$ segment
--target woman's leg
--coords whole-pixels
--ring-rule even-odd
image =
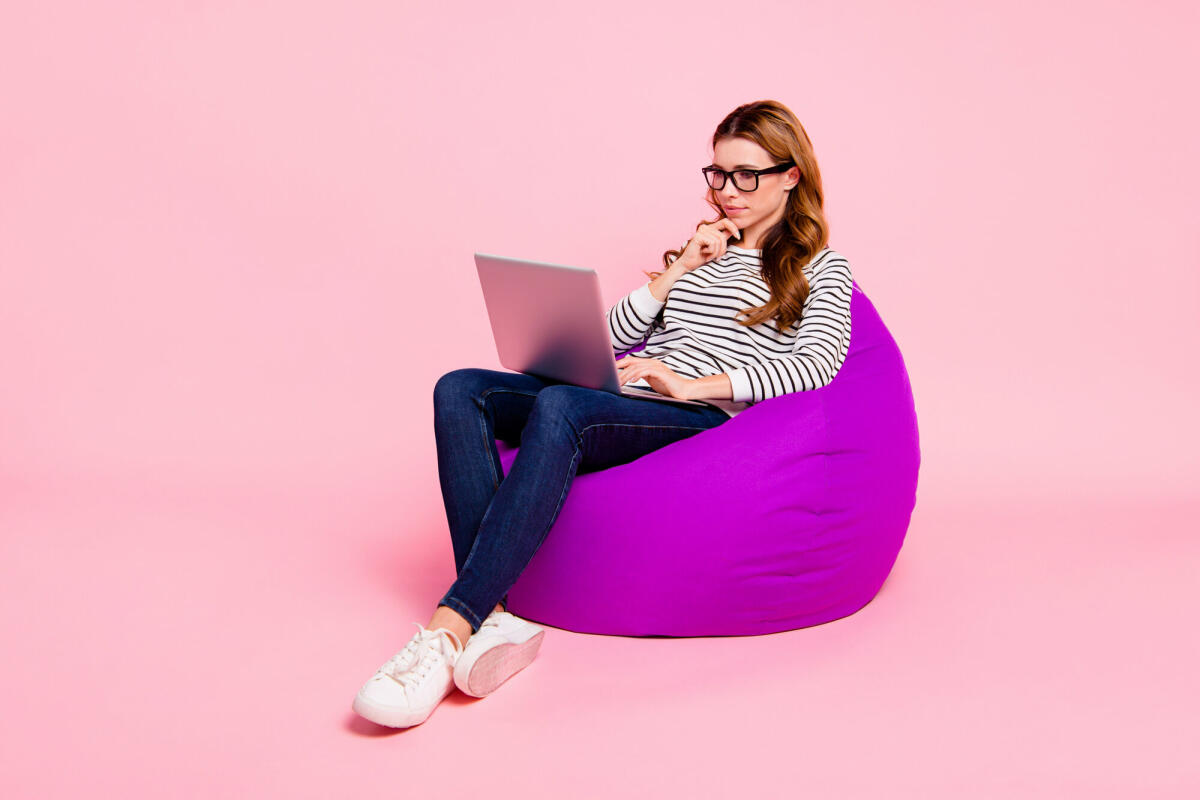
[[[456,572],[460,572],[473,545],[481,521],[503,478],[496,440],[517,442],[539,391],[551,383],[525,374],[472,368],[451,371],[439,379],[434,390],[434,422],[439,478],[453,546]]]
[[[572,480],[579,471],[592,471],[626,463],[668,444],[694,435],[730,419],[723,411],[709,406],[680,406],[653,401],[628,398],[606,392],[563,384],[547,385],[537,393],[520,438],[521,447],[508,475],[500,482],[480,519],[474,541],[458,572],[458,578],[439,603],[434,620],[447,620],[451,610],[475,631],[523,571],[556,519]]]

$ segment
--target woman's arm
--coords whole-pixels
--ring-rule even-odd
[[[644,341],[653,325],[656,316],[663,306],[670,288],[681,275],[687,273],[686,269],[673,263],[655,279],[633,290],[608,310],[607,317],[614,354],[618,355],[636,346]]]
[[[847,353],[851,331],[850,305],[852,289],[852,277],[848,262],[839,255],[830,255],[814,274],[799,326],[798,336],[789,355],[738,368],[726,373],[732,389],[730,400],[755,402],[790,392],[820,388],[831,382],[841,367]]]
[[[671,287],[680,276],[699,266],[722,256],[725,252],[727,239],[731,236],[741,239],[741,231],[731,219],[722,218],[713,223],[701,223],[680,254],[655,279],[633,291],[607,311],[607,315],[614,354],[618,356],[645,341],[657,315],[666,301]]]
[[[678,278],[689,271],[686,267],[682,266],[678,259],[648,284],[652,296],[661,303],[665,303],[670,289]]]
[[[632,380],[644,379],[655,391],[668,396],[684,399],[730,399],[732,392],[731,383],[725,373],[697,378],[688,378],[676,372],[659,359],[630,355],[618,360],[616,364],[622,386]]]
[[[732,384],[727,373],[721,373],[690,380],[684,399],[710,399],[733,400]]]

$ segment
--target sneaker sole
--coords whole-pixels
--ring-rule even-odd
[[[507,680],[530,664],[535,658],[544,637],[545,631],[539,631],[524,642],[502,644],[485,651],[470,668],[465,682],[466,688],[459,687],[466,693],[475,697],[483,697],[493,692]]]
[[[397,728],[407,728],[423,723],[431,716],[436,706],[423,711],[404,710],[376,704],[358,694],[352,705],[352,709],[362,717],[381,726]]]

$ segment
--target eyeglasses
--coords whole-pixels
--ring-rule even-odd
[[[796,165],[789,161],[769,168],[756,170],[743,169],[732,171],[726,171],[713,166],[706,167],[702,169],[708,184],[713,189],[720,190],[725,187],[727,177],[732,179],[735,187],[741,192],[754,192],[758,187],[760,175],[780,173],[785,171]]]

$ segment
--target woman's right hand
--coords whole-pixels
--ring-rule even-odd
[[[710,224],[700,224],[696,233],[688,242],[679,258],[673,263],[689,271],[720,257],[725,253],[727,241],[730,237],[741,238],[741,231],[734,222],[726,216]]]

